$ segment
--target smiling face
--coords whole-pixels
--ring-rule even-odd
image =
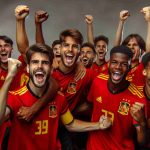
[[[101,40],[97,42],[95,48],[95,50],[97,55],[97,59],[102,60],[106,59],[105,58],[105,56],[107,52],[107,43],[105,41]]]
[[[127,55],[122,53],[113,53],[110,58],[109,70],[110,78],[112,82],[112,83],[117,84],[118,84],[125,80],[125,79],[130,67],[130,63],[129,59]]]
[[[11,56],[12,49],[13,49],[11,44],[5,42],[4,40],[0,39],[0,59],[1,63],[7,63],[8,62],[8,58],[12,57]]]
[[[51,67],[49,59],[47,55],[39,52],[32,54],[30,62],[27,67],[27,70],[30,75],[30,80],[31,78],[30,82],[32,82],[34,86],[38,88],[43,88],[41,87],[46,86],[46,84],[49,78],[50,74]]]
[[[61,47],[61,44],[56,44],[53,48],[54,58],[59,62],[61,59],[60,51]]]
[[[95,53],[94,53],[92,48],[88,47],[82,47],[81,49],[80,56],[80,60],[86,68],[88,68],[92,66],[95,56]]]
[[[141,51],[138,43],[136,39],[137,38],[131,38],[128,43],[127,46],[128,47],[132,50],[133,56],[132,61],[134,61],[138,59],[139,59],[141,52],[139,51]]]
[[[78,43],[70,36],[66,36],[64,39],[64,40],[61,45],[61,53],[60,51],[61,55],[61,58],[63,63],[65,67],[69,67],[70,68],[74,66],[79,56],[80,47]]]

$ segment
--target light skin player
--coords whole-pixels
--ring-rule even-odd
[[[51,51],[50,53],[50,49],[47,45],[38,44],[30,46],[28,50],[26,56],[27,54],[27,71],[29,72],[30,76],[29,82],[27,86],[25,86],[28,90],[18,93],[17,91],[8,94],[10,84],[12,80],[16,73],[18,66],[20,66],[19,60],[9,59],[9,72],[6,79],[4,84],[0,92],[1,99],[0,100],[0,119],[1,121],[9,116],[10,113],[13,113],[12,120],[12,131],[11,129],[9,148],[7,149],[16,149],[14,150],[34,148],[40,149],[41,145],[47,149],[55,148],[58,146],[56,141],[54,140],[54,143],[49,142],[48,148],[46,145],[47,138],[55,139],[57,134],[57,128],[56,133],[51,135],[52,126],[49,130],[45,128],[45,124],[40,131],[39,123],[38,119],[44,119],[46,124],[54,124],[50,121],[51,119],[46,112],[46,117],[43,118],[42,116],[46,110],[47,106],[45,109],[41,110],[39,114],[34,118],[33,122],[25,124],[25,123],[17,119],[16,111],[20,105],[24,105],[28,103],[31,105],[35,100],[33,102],[33,97],[37,98],[42,96],[45,91],[47,87],[47,82],[49,78],[52,63],[52,59],[53,55]],[[97,130],[101,129],[103,130],[107,128],[111,125],[111,121],[108,117],[104,116],[100,116],[100,121],[93,123],[84,122],[74,119],[69,110],[70,109],[65,109],[67,110],[60,114],[57,114],[61,119],[66,128],[71,131],[77,131],[79,132]],[[36,143],[39,137],[43,137],[46,141],[44,143],[40,142]],[[29,96],[31,100],[30,104],[30,100],[24,99],[26,93],[30,92]],[[36,144],[34,145],[30,136],[30,134],[35,134],[34,141]],[[58,105],[56,100],[58,96],[54,99],[52,104]],[[16,139],[12,133],[16,133],[16,137],[20,136],[20,140]],[[22,133],[15,132],[15,130],[19,130],[22,128]],[[53,125],[58,127],[58,118],[56,123]],[[60,107],[62,108],[65,102],[61,106],[57,106],[56,109]],[[7,104],[9,107],[6,106],[6,101],[8,98]],[[61,110],[57,110],[56,114],[58,112]],[[30,131],[32,129],[31,133],[26,131]],[[45,134],[45,136],[42,135]],[[49,111],[49,106],[48,109]],[[41,131],[43,132],[38,132]]]
[[[26,60],[25,54],[27,49],[29,45],[28,39],[25,28],[25,20],[26,18],[29,14],[29,7],[25,5],[18,5],[15,10],[16,22],[16,40],[18,48],[20,52],[23,56],[24,60]],[[37,31],[38,32],[40,33],[40,28],[41,22],[45,21],[48,17],[48,14],[44,11],[37,11],[35,14],[35,22],[38,27],[39,27]],[[26,112],[27,108],[23,107],[18,111],[18,116],[20,119],[24,119],[28,121],[33,117],[34,112],[32,110],[32,114],[29,110],[27,114],[22,117],[19,115],[21,114],[25,112]],[[59,88],[59,86],[57,82],[51,77],[50,80],[53,86],[53,88],[52,89],[50,85],[50,88],[48,90],[52,95],[51,99],[57,93],[57,91]],[[40,103],[35,103],[31,108],[31,109],[34,108],[34,109],[39,108],[39,104],[40,104],[40,106],[46,105],[41,103],[44,101],[40,101],[38,102]],[[36,39],[37,41],[38,43],[38,39]],[[25,64],[26,66],[26,63]]]

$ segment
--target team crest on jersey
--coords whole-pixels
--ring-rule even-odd
[[[77,85],[76,81],[71,81],[68,86],[67,91],[67,93],[73,94],[76,93],[76,85]]]
[[[120,101],[120,105],[118,111],[118,112],[123,115],[128,115],[130,104],[128,102],[122,101],[121,103]]]
[[[57,117],[57,109],[56,105],[52,104],[54,105],[50,105],[49,108],[49,117],[53,118]]]

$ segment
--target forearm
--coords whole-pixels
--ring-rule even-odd
[[[91,24],[87,24],[87,36],[88,42],[94,45],[94,40],[93,29],[93,25]]]
[[[138,127],[136,127],[137,129],[137,140],[140,145],[144,145],[146,143],[148,135],[147,132],[148,130],[146,121],[145,121],[141,123],[140,123]]]
[[[2,120],[5,113],[6,108],[6,104],[8,95],[9,88],[11,83],[13,79],[13,76],[9,75],[8,74],[3,85],[1,89],[0,90],[0,120]]]
[[[121,44],[123,35],[124,21],[121,21],[120,19],[119,23],[116,33],[115,37],[114,46],[119,46]]]
[[[36,43],[40,43],[45,44],[45,43],[42,30],[42,24],[40,23],[35,23],[36,27]]]
[[[25,19],[21,19],[23,20],[16,20],[16,40],[18,48],[18,50],[19,50],[21,54],[25,55],[26,49],[28,48],[29,44],[28,38],[26,33],[25,26]]]
[[[147,33],[146,44],[146,52],[150,52],[150,22],[148,21],[147,29]]]
[[[99,130],[100,128],[100,123],[98,122],[88,122],[82,121],[75,119],[74,118],[73,122],[68,125],[65,125],[68,130],[72,132],[84,132],[88,131]]]

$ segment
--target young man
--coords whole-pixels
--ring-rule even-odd
[[[100,73],[108,73],[108,64],[105,59],[106,54],[108,50],[108,45],[109,41],[107,37],[103,35],[98,36],[94,38],[93,31],[93,16],[89,15],[86,15],[85,18],[85,20],[87,24],[87,30],[88,42],[92,43],[95,47],[96,55],[96,60],[93,64],[92,69],[97,72]]]
[[[34,118],[33,122],[26,123],[22,121],[17,119],[17,112],[21,106],[30,106],[38,100],[45,93],[47,89],[50,85],[49,78],[51,70],[53,58],[53,54],[52,50],[49,46],[41,44],[37,44],[30,46],[26,54],[27,62],[27,70],[30,75],[29,81],[27,85],[15,91],[8,92],[10,84],[15,74],[20,63],[15,60],[10,60],[9,67],[9,72],[6,79],[4,84],[0,92],[0,121],[1,121],[10,115],[12,125],[11,130],[8,149],[15,150],[21,150],[19,149],[27,150],[34,149],[39,150],[43,149],[47,150],[52,149],[52,150],[56,149],[60,149],[59,141],[57,136],[57,132],[59,121],[60,117],[62,122],[68,130],[81,132],[85,131],[89,131],[102,129],[103,130],[107,128],[111,125],[111,120],[105,116],[101,116],[100,121],[91,123],[81,121],[74,119],[67,106],[67,104],[64,96],[61,92],[57,94],[55,98],[49,102],[47,106],[40,111]],[[105,123],[102,123],[103,119],[106,119]],[[6,107],[6,100],[8,105]]]
[[[87,43],[82,44],[80,52],[80,60],[86,68],[91,68],[93,64],[95,57],[95,49],[93,45],[93,44],[87,42]]]
[[[145,142],[146,134],[146,121],[144,111],[144,106],[145,102],[144,95],[137,89],[135,85],[126,80],[126,76],[131,66],[131,59],[133,54],[130,49],[124,46],[119,46],[113,48],[110,53],[109,72],[109,78],[101,76],[101,75],[97,76],[93,82],[88,97],[89,102],[93,103],[92,121],[96,121],[103,113],[107,116],[111,117],[113,124],[110,130],[93,132],[89,133],[89,137],[87,145],[87,150],[94,150],[96,149],[99,150],[117,149],[121,150],[128,149],[134,150],[134,143],[133,139],[134,129],[136,129],[137,137],[138,142],[141,144]]]
[[[125,38],[123,42],[122,41],[122,37],[124,25],[125,22],[130,15],[128,10],[122,10],[120,13],[120,18],[119,23],[116,34],[115,43],[114,45],[116,46],[121,44],[127,46],[132,50],[133,54],[132,62],[131,67],[131,69],[129,73],[128,74],[127,79],[132,82],[137,86],[138,86],[139,90],[142,90],[143,88],[144,82],[144,78],[142,74],[143,66],[139,62],[141,56],[145,50],[147,51],[147,48],[146,48],[145,43],[143,39],[140,35],[136,34],[131,34]],[[148,24],[148,28],[150,27],[148,21],[149,23],[146,11],[142,11],[144,15],[145,19]],[[150,29],[148,29],[147,34],[147,40],[149,37],[149,30]]]
[[[143,89],[145,97],[146,97],[147,103],[147,113],[148,111],[147,117],[147,119],[148,131],[149,129],[148,134],[148,142],[144,148],[141,148],[141,150],[146,150],[150,149],[150,135],[149,137],[150,133],[149,135],[150,131],[150,109],[149,111],[150,107],[150,53],[148,53],[144,55],[142,59],[142,62],[144,66],[143,74],[145,77],[145,85]]]

